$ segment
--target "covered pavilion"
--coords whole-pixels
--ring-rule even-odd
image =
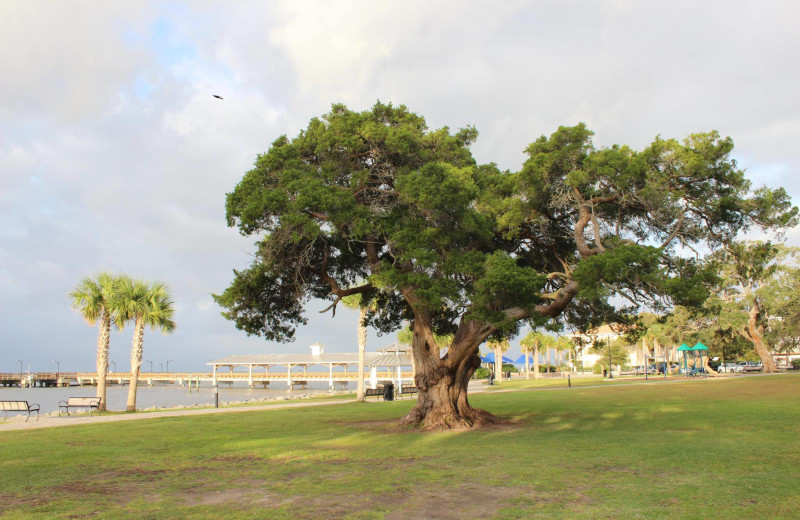
[[[346,353],[325,353],[322,345],[318,343],[310,346],[311,354],[263,354],[233,355],[206,363],[211,366],[214,385],[221,381],[246,380],[252,388],[256,384],[267,384],[272,381],[285,381],[289,389],[295,385],[304,385],[311,381],[327,381],[331,389],[337,382],[343,384],[357,380],[358,362],[358,352]],[[379,382],[391,381],[401,388],[404,383],[413,385],[413,365],[410,354],[410,347],[391,345],[377,351],[365,353],[365,367],[369,372],[365,379],[371,388],[377,388]],[[247,368],[247,373],[235,372],[235,368]],[[220,368],[229,370],[220,372]],[[404,368],[412,370],[403,372]]]

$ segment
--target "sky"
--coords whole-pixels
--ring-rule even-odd
[[[144,343],[144,369],[160,370],[169,360],[171,371],[205,370],[205,362],[233,354],[307,351],[311,343],[322,342],[328,352],[355,352],[357,313],[340,308],[335,318],[319,314],[322,304],[308,307],[309,324],[298,331],[295,343],[279,344],[247,336],[222,317],[210,295],[225,290],[236,270],[250,265],[254,239],[241,236],[225,222],[225,195],[279,135],[293,136],[338,101],[362,111],[379,101],[403,104],[425,117],[430,128],[475,126],[481,134],[472,149],[477,161],[518,171],[526,145],[560,126],[586,122],[595,133],[595,145],[627,144],[640,150],[658,135],[669,138],[715,129],[736,141],[736,159],[756,185],[782,186],[800,203],[800,101],[800,34],[796,27],[800,4],[786,1],[448,1],[192,1],[84,1],[60,2],[0,0],[0,335],[0,372],[27,370],[93,370],[97,331],[71,309],[68,294],[83,278],[105,270],[169,284],[176,304],[177,330],[169,337],[148,329]],[[111,337],[112,369],[128,370],[131,326]],[[393,343],[395,336],[370,333],[368,351]],[[800,246],[800,232],[790,229],[785,239]],[[512,342],[512,355],[519,354],[518,339]]]

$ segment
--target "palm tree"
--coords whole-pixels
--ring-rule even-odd
[[[138,383],[138,377],[142,361],[144,328],[148,326],[152,329],[159,328],[163,334],[171,334],[176,326],[173,320],[174,311],[173,304],[168,288],[164,283],[156,282],[151,285],[146,282],[139,280],[125,279],[120,288],[120,318],[124,321],[134,321],[135,325],[131,354],[131,366],[130,383],[126,411],[133,413],[136,409],[136,399]]]
[[[364,379],[365,361],[365,353],[367,338],[367,329],[366,322],[368,312],[371,308],[369,304],[363,305],[363,299],[361,294],[356,294],[345,297],[342,301],[347,307],[359,309],[358,332],[358,367],[357,390],[357,402],[365,402],[365,383]]]
[[[527,352],[533,351],[534,369],[534,378],[536,379],[540,378],[539,367],[539,350],[540,346],[550,346],[554,341],[553,337],[537,331],[530,331],[520,342],[520,344],[526,352],[526,358],[527,356]]]
[[[112,321],[119,329],[122,325],[118,320],[118,299],[117,294],[122,278],[103,271],[94,279],[86,276],[73,291],[69,293],[72,309],[80,313],[83,318],[92,326],[99,324],[96,361],[97,375],[97,388],[96,395],[101,398],[98,409],[105,410],[107,405],[106,394],[106,376],[108,368],[110,336]]]
[[[508,338],[503,338],[500,340],[491,340],[487,341],[487,346],[494,351],[495,363],[495,377],[497,381],[502,381],[502,354],[506,352],[510,346]]]
[[[553,347],[557,352],[559,361],[558,362],[559,366],[565,365],[565,355],[571,352],[572,344],[568,337],[560,336],[555,340]]]

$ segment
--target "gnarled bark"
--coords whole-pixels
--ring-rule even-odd
[[[495,424],[505,422],[488,412],[471,407],[468,400],[467,389],[470,379],[481,362],[478,353],[478,347],[492,331],[488,328],[484,328],[473,322],[462,324],[447,354],[441,358],[430,327],[430,322],[425,315],[418,315],[412,324],[413,333],[412,348],[416,370],[415,383],[418,389],[418,404],[400,421],[403,426],[418,426],[430,430],[442,430],[456,428],[465,428],[483,424]]]
[[[758,301],[754,301],[752,306],[749,312],[748,321],[744,328],[743,336],[753,344],[754,349],[762,361],[763,365],[763,371],[769,373],[777,372],[777,367],[763,338],[763,327],[758,324],[758,319],[760,312]]]

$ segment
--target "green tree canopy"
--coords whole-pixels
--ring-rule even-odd
[[[713,296],[706,301],[706,308],[719,333],[728,335],[737,334],[752,344],[753,348],[764,364],[764,370],[770,372],[777,370],[771,355],[770,339],[779,345],[782,341],[777,332],[793,336],[798,331],[797,322],[798,312],[793,304],[800,299],[800,290],[792,283],[800,278],[797,261],[798,249],[768,242],[753,241],[749,242],[734,242],[715,254],[711,260],[720,274]]]
[[[618,294],[632,302],[699,304],[706,298],[709,275],[696,261],[680,256],[681,249],[729,241],[737,232],[753,226],[780,227],[793,224],[797,213],[783,189],[752,188],[730,155],[734,143],[714,132],[693,135],[682,142],[658,138],[639,153],[626,146],[595,149],[587,126],[561,127],[549,137],[542,136],[526,149],[528,157],[519,172],[500,171],[494,164],[478,165],[468,149],[477,136],[475,128],[429,130],[423,118],[404,107],[378,103],[370,110],[358,113],[338,104],[322,118],[314,118],[296,138],[279,137],[227,197],[227,218],[242,234],[257,237],[257,251],[252,267],[235,273],[233,284],[215,299],[240,329],[274,340],[291,340],[296,327],[304,323],[303,308],[310,299],[336,300],[352,294],[374,290],[378,309],[369,320],[379,331],[393,331],[410,320],[419,402],[403,422],[436,428],[494,420],[492,415],[470,408],[465,392],[469,377],[479,365],[478,346],[493,334],[513,335],[525,321],[537,328],[557,318],[573,323],[586,323],[609,310],[608,297]],[[433,333],[454,335],[442,353]]]

